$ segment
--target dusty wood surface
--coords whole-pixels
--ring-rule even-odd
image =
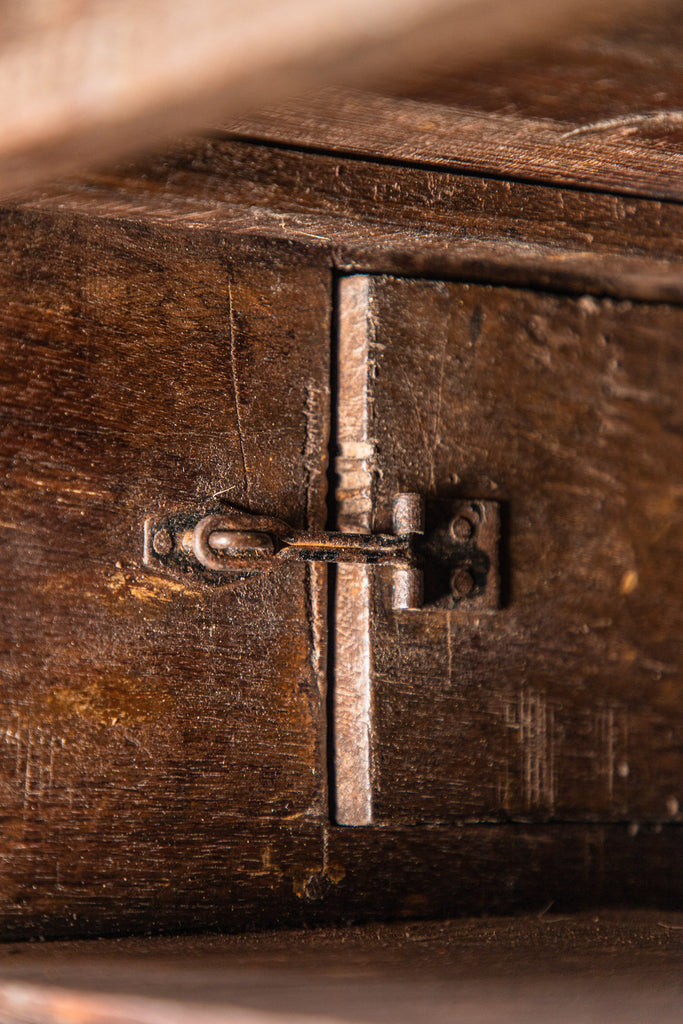
[[[183,625],[172,601],[140,614],[139,517],[152,498],[174,501],[179,489],[205,497],[230,487],[230,500],[307,525],[322,526],[329,344],[334,270],[420,274],[681,303],[681,211],[676,204],[551,188],[236,142],[215,136],[36,198],[4,216],[3,410],[5,522],[21,524],[22,536],[6,543],[3,608],[11,618],[2,649],[13,694],[3,745],[8,786],[3,935],[111,934],[126,931],[246,927],[499,910],[626,903],[681,907],[680,827],[643,825],[640,816],[679,821],[664,781],[681,777],[668,714],[680,708],[671,678],[638,655],[624,670],[629,703],[638,684],[664,723],[656,777],[639,776],[644,761],[628,757],[623,824],[330,828],[324,783],[322,580],[297,570],[218,595],[182,583]],[[597,331],[583,372],[572,319],[592,304],[530,294],[520,302],[553,306],[566,347],[554,358],[591,401],[616,403],[632,448],[609,457],[638,471],[623,493],[637,495],[645,460],[635,428],[652,428],[663,443],[650,454],[654,474],[679,450],[664,432],[662,406],[648,403],[648,389],[671,399],[667,414],[676,427],[678,311],[644,307],[632,345],[624,334],[609,343],[625,349],[641,391],[616,393],[624,371],[608,365]],[[498,326],[504,362],[492,371],[503,395],[514,359],[528,358],[529,394],[541,401],[548,368],[542,339],[527,337],[518,354],[509,348],[510,327]],[[605,803],[603,770],[582,760],[578,770],[600,815],[620,816],[616,803]],[[415,729],[395,728],[394,769],[408,741],[424,740],[424,694],[416,696]],[[561,429],[590,446],[590,407],[573,423],[565,395]],[[51,737],[65,720],[76,742],[51,756],[43,725],[46,705]],[[120,561],[122,604],[100,600],[111,564]],[[117,730],[123,705],[135,723],[131,735],[153,753],[153,764]],[[584,509],[608,482],[597,477],[566,499]],[[438,744],[428,735],[424,774],[439,784]],[[661,512],[638,504],[625,517],[629,530]],[[403,353],[419,353],[434,355],[419,331],[411,331]],[[472,816],[489,817],[488,762],[476,782],[487,798]],[[645,359],[648,341],[668,362],[667,379]],[[69,712],[47,697],[54,680],[71,701]],[[623,605],[639,622],[642,583]],[[410,811],[434,819],[435,791],[425,789],[427,805]],[[591,634],[577,633],[571,650],[593,651]],[[433,360],[423,382],[430,411],[439,392],[428,372]],[[621,305],[600,307],[610,324],[621,321]],[[398,765],[393,783],[402,795],[409,780]],[[399,455],[401,431],[415,419],[404,412],[395,431]],[[404,334],[412,323],[410,311],[397,309]],[[559,676],[567,673],[564,659],[546,661]],[[87,499],[97,529],[79,516]],[[13,708],[33,714],[18,730]],[[457,409],[443,406],[455,437]],[[669,637],[672,611],[664,609],[661,625]],[[448,285],[410,286],[448,294]],[[647,713],[646,731],[631,742],[651,743]],[[443,629],[435,640],[443,668]],[[261,614],[270,606],[266,642]],[[549,816],[542,802],[532,816]]]
[[[250,246],[278,244],[291,258],[346,271],[386,272],[501,282],[600,294],[679,302],[683,300],[682,256],[683,213],[678,205],[488,179],[319,154],[263,147],[214,138],[192,142],[160,157],[119,168],[31,200],[29,207],[50,216],[60,213],[168,224],[198,232],[217,229]]]
[[[341,330],[347,303],[358,321],[359,293],[365,297],[368,369],[353,403],[337,412],[349,447],[354,424],[363,441],[360,500],[372,508],[372,530],[389,532],[393,494],[407,489],[431,498],[481,498],[501,502],[504,510],[503,608],[487,613],[463,603],[450,610],[392,612],[389,568],[365,569],[374,584],[371,617],[371,764],[373,821],[410,822],[474,817],[680,820],[681,788],[681,562],[683,558],[683,458],[678,397],[682,386],[680,351],[683,317],[672,307],[563,297],[496,288],[392,279],[349,278],[341,283]]]
[[[381,0],[369,7],[363,0],[328,0],[324,5],[306,0],[254,0],[249,4],[216,0],[152,0],[142,5],[133,0],[28,3],[11,0],[0,11],[0,94],[5,112],[0,153],[0,194],[24,190],[34,182],[49,180],[68,169],[80,169],[136,149],[146,149],[163,139],[204,126],[229,113],[241,113],[268,99],[300,89],[342,79],[353,83],[395,78],[409,67],[423,68],[444,52],[471,65],[476,58],[503,50],[512,43],[545,36],[572,18],[592,13],[588,0],[556,0],[552,6],[541,0]],[[608,6],[620,12],[626,0],[610,0]]]
[[[58,876],[55,855],[63,852],[35,827],[24,847],[11,853],[17,899],[2,908],[3,940],[207,931],[237,932],[279,927],[544,910],[551,904],[556,913],[604,907],[658,907],[664,910],[683,909],[683,882],[680,871],[681,829],[678,825],[497,824],[415,827],[335,827],[292,820],[278,823],[240,822],[216,810],[203,821],[172,829],[161,819],[148,826],[134,814],[100,819],[94,829],[86,815],[72,815],[68,854],[62,854]]]
[[[113,921],[147,900],[174,906],[184,885],[209,897],[217,877],[231,878],[237,916],[244,899],[267,902],[279,892],[296,903],[294,879],[308,858],[319,860],[319,833],[305,830],[295,841],[276,824],[293,818],[316,821],[327,814],[325,755],[325,594],[318,574],[301,564],[259,579],[229,583],[146,568],[142,563],[143,523],[148,515],[220,505],[221,499],[313,529],[323,525],[328,405],[329,276],[327,272],[235,256],[220,238],[203,233],[200,240],[146,225],[101,227],[96,221],[15,221],[3,222],[0,400],[0,573],[2,705],[0,711],[1,853],[0,916],[19,928],[79,918],[80,907],[98,906]]]
[[[406,75],[391,89],[364,92],[329,89],[296,101],[283,102],[231,123],[232,132],[283,144],[376,157],[395,162],[440,166],[476,173],[663,198],[683,199],[683,43],[681,9],[678,0],[650,4],[641,14],[591,28],[581,18],[550,42],[465,69],[446,61],[434,62],[419,79]]]
[[[370,1022],[463,1021],[519,1022],[555,1020],[575,1024],[598,1021],[618,1024],[650,1020],[679,1021],[683,1003],[680,983],[683,925],[682,916],[669,913],[604,913],[566,917],[549,910],[538,916],[391,925],[333,931],[267,933],[259,936],[180,938],[0,947],[0,1006],[5,1021],[26,1024],[69,1024],[86,1019],[97,1024],[170,1024],[191,1019],[199,1024],[267,1024],[290,1021],[366,1021]]]

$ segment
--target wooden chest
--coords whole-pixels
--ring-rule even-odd
[[[562,98],[564,60],[556,62],[555,108],[537,110],[513,65],[473,81],[405,97],[330,94],[304,109],[283,109],[7,209],[2,219],[0,414],[0,781],[0,926],[5,937],[257,926],[622,902],[679,905],[683,772],[683,385],[682,170],[674,86],[658,111],[629,120],[614,97],[640,112],[647,86],[625,66],[631,92]]]

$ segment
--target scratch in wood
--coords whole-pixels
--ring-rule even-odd
[[[319,485],[321,480],[325,489],[327,464],[327,435],[325,409],[327,394],[310,381],[306,387],[306,398],[304,406],[305,424],[305,437],[303,453],[304,481],[306,504],[306,522],[309,529],[320,527],[325,524],[319,522],[324,496],[320,491]]]
[[[15,775],[19,777],[21,768],[22,746],[22,741],[19,736],[19,734],[17,731],[16,738],[16,747],[15,770]]]
[[[518,696],[517,713],[511,715],[506,711],[506,723],[509,727],[517,729],[523,757],[523,779],[526,805],[528,809],[542,807],[554,811],[556,799],[554,724],[554,710],[543,694],[523,687]]]
[[[444,331],[444,338],[440,356],[440,371],[434,422],[434,441],[432,457],[430,461],[430,490],[434,491],[435,483],[435,462],[436,452],[441,443],[441,412],[443,392],[447,350],[452,314],[452,306],[449,302],[448,314]]]
[[[310,562],[307,566],[307,587],[309,598],[307,605],[307,615],[310,632],[310,660],[314,681],[320,698],[324,699],[326,691],[327,639],[327,571],[326,566]],[[320,704],[313,710],[319,713]]]
[[[150,750],[149,750],[135,737],[126,729],[120,729],[120,733],[125,741],[149,757],[150,760],[153,760],[153,756]]]
[[[606,767],[608,798],[612,801],[614,793],[615,753],[615,734],[614,711],[611,707],[606,714],[606,757],[607,763]]]
[[[621,116],[602,120],[583,125],[564,133],[559,137],[562,141],[579,136],[616,130],[622,133],[634,134],[642,125],[652,126],[660,125],[676,127],[683,123],[683,110],[669,110],[667,111],[651,112]]]
[[[237,375],[233,305],[230,279],[228,279],[227,285],[230,352],[231,371],[232,375],[233,395],[240,452],[244,477],[245,494],[250,497],[250,487],[243,438],[243,429],[241,411],[241,405]]]
[[[434,468],[433,447],[430,443],[429,437],[424,425],[420,411],[419,401],[415,394],[414,387],[409,375],[402,363],[399,364],[402,375],[407,385],[411,400],[415,413],[415,418],[421,434],[423,447],[425,456],[429,462],[430,470],[430,490],[433,489],[434,479]]]
[[[329,832],[327,827],[324,824],[321,831],[322,843],[322,868],[323,874],[327,874],[329,863]]]
[[[625,713],[614,707],[609,707],[598,713],[597,724],[601,744],[600,773],[605,777],[608,800],[613,801],[615,779],[617,775],[622,779],[628,778],[630,772],[628,761],[618,757],[617,745],[620,738],[622,743],[622,752],[625,745],[625,738],[628,731]]]
[[[23,814],[26,815],[31,794],[30,788],[31,780],[31,762],[32,740],[32,733],[30,721],[27,728],[27,735],[25,757],[24,784],[23,791]]]
[[[52,787],[54,776],[54,738],[51,734],[49,743],[50,753],[47,772],[48,778],[48,782],[47,787],[49,791]]]
[[[219,496],[230,493],[238,488],[238,484],[236,484],[226,488],[221,489],[212,493],[211,498],[214,499]]]

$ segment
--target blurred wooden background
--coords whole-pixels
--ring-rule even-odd
[[[367,86],[400,78],[443,57],[464,67],[592,18],[619,17],[638,0],[552,0],[347,0],[145,0],[6,0],[0,7],[0,90],[4,125],[0,140],[0,195],[18,194],[58,175],[153,147],[176,135],[206,128],[225,118],[244,114],[288,95],[333,83]]]

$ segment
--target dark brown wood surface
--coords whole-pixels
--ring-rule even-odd
[[[251,145],[217,137],[192,141],[154,159],[118,168],[34,197],[28,207],[49,217],[67,214],[170,225],[197,233],[215,229],[242,243],[247,251],[271,252],[273,245],[294,260],[342,271],[359,271],[498,282],[584,293],[676,302],[683,301],[682,254],[683,214],[678,204],[473,177],[444,170],[428,170],[282,148]]]
[[[230,130],[242,136],[281,144],[374,157],[393,162],[447,167],[482,174],[678,200],[683,199],[683,45],[680,0],[655,0],[634,17],[624,12],[619,19],[596,26],[580,18],[553,41],[500,56],[473,68],[445,60],[434,62],[418,80],[407,72],[402,81],[380,93],[326,89],[297,101],[289,100],[230,123]]]
[[[293,898],[291,840],[276,823],[292,819],[318,821],[327,813],[325,751],[325,596],[319,573],[299,564],[269,575],[231,584],[142,565],[144,520],[168,511],[215,507],[222,500],[308,528],[323,525],[328,405],[329,278],[326,272],[240,258],[217,235],[194,238],[170,229],[8,215],[2,223],[0,358],[0,673],[3,685],[0,712],[0,918],[9,930],[64,929],[92,904],[105,919],[135,917],[148,889],[160,906],[176,903],[181,876],[208,899],[217,871],[238,905],[285,889]],[[307,861],[306,833],[296,843],[295,872]],[[319,841],[313,838],[311,858],[319,859]]]
[[[527,1024],[533,1022],[639,1024],[643,1021],[677,1022],[683,1006],[680,982],[683,924],[680,913],[596,913],[566,917],[547,907],[541,914],[523,917],[385,925],[351,929],[269,933],[235,937],[217,936],[0,946],[0,1011],[7,1024],[113,1024],[179,1024],[190,1020],[202,1024],[357,1021],[408,1024],[424,1020]]]
[[[3,745],[8,798],[3,832],[2,934],[33,936],[274,925],[501,910],[627,903],[681,907],[678,741],[671,735],[680,716],[677,677],[667,674],[671,645],[679,538],[649,540],[638,531],[681,511],[678,491],[663,504],[627,505],[646,479],[681,483],[676,413],[680,385],[681,209],[676,203],[473,177],[457,173],[229,140],[218,134],[36,197],[3,217],[2,420],[2,673],[10,680]],[[579,693],[577,780],[583,778],[595,818],[626,816],[624,823],[328,826],[324,752],[324,648],[322,574],[294,567],[247,585],[211,589],[141,568],[141,524],[146,514],[213,495],[311,527],[323,527],[330,336],[336,276],[358,271],[507,284],[531,289],[477,344],[503,398],[480,395],[477,423],[517,423],[523,474],[557,465],[571,438],[596,473],[564,496],[558,530],[570,555],[580,548],[571,524],[596,512],[587,532],[594,552],[600,522],[618,539],[599,496],[617,494],[628,536],[612,558],[598,550],[600,571],[620,569],[617,585],[648,546],[672,559],[656,580],[649,568],[620,606],[616,650],[633,627],[635,658],[608,665],[576,595],[577,580],[588,583],[588,612],[599,595],[584,560],[572,561],[571,650],[595,659]],[[434,675],[421,674],[419,694],[395,673],[395,623],[376,605],[387,674],[411,715],[385,701],[393,737],[392,788],[383,792],[394,823],[417,816],[401,754],[420,737],[424,775],[439,784],[445,773],[434,736],[455,750],[448,725],[432,735],[427,719],[452,707]],[[425,338],[402,305],[393,320],[432,419],[444,332],[428,301],[434,338]],[[486,681],[502,669],[491,648],[474,650],[482,630],[469,622],[462,644],[487,674],[473,696],[480,729],[501,726]],[[552,377],[562,411],[559,455],[543,416],[537,448],[528,439],[537,407],[507,395],[513,370],[542,407]],[[505,670],[531,667],[540,693],[539,657],[569,691],[567,660],[553,631],[541,653],[511,643]],[[485,747],[456,753],[486,800],[464,816],[489,819],[503,807],[504,788],[492,790]],[[607,437],[616,483],[601,477],[590,412],[607,404],[632,447]],[[521,494],[504,450],[490,446],[496,465],[472,464],[466,481]],[[520,731],[512,720],[503,730],[517,764],[515,817],[560,817],[543,802],[526,808]],[[487,635],[508,643],[516,599],[543,605],[528,570],[501,619],[491,616]],[[635,705],[645,707],[644,732],[630,732],[625,779],[608,747]],[[488,442],[475,423],[468,428],[441,397],[450,440],[464,430],[475,454]],[[399,375],[394,440],[416,424],[414,406]],[[456,349],[446,360],[470,401],[478,380]],[[417,817],[434,820],[455,783],[450,776],[444,791],[426,793]],[[443,301],[461,286],[424,282],[392,284]],[[550,364],[534,318],[541,310],[561,343]],[[541,728],[525,750],[544,779]],[[660,613],[649,641],[635,629],[654,606]],[[665,306],[601,304],[604,296],[670,303]],[[589,405],[575,413],[565,393],[576,384]],[[430,612],[440,671],[445,635]],[[667,602],[648,603],[643,581],[660,593],[670,583]],[[658,741],[652,772],[636,748]],[[554,507],[544,478],[536,517]],[[561,572],[560,544],[539,554]],[[576,330],[583,316],[591,351],[583,353]],[[616,331],[603,349],[596,322]],[[550,577],[550,597],[561,604],[559,576]],[[615,348],[626,352],[625,368],[609,364]],[[642,449],[644,431],[668,442]],[[492,361],[490,346],[497,338],[504,362]],[[611,763],[615,798],[604,798]],[[572,736],[559,745],[568,766]]]
[[[638,12],[621,11],[619,18],[610,18],[606,10],[592,23],[579,18],[562,33],[541,45],[523,47],[464,71],[441,59],[417,77],[407,77],[396,84],[392,95],[447,106],[453,105],[487,113],[495,113],[591,126],[594,134],[623,132],[666,148],[682,141],[674,126],[683,112],[683,29],[680,0],[655,0]],[[658,115],[662,134],[656,134]]]
[[[357,569],[369,576],[370,588],[354,593],[355,630],[372,636],[367,661],[371,753],[367,764],[374,822],[414,822],[475,818],[680,820],[682,761],[681,634],[683,535],[683,454],[679,398],[683,382],[681,311],[665,306],[581,299],[508,289],[383,278],[350,277],[341,282],[340,379],[345,382],[355,355],[362,367],[338,411],[342,454],[358,447],[357,458],[345,458],[339,495],[341,512],[366,502],[372,531],[390,532],[393,494],[413,490],[428,498],[481,498],[501,502],[504,514],[503,608],[392,612],[389,569]]]

